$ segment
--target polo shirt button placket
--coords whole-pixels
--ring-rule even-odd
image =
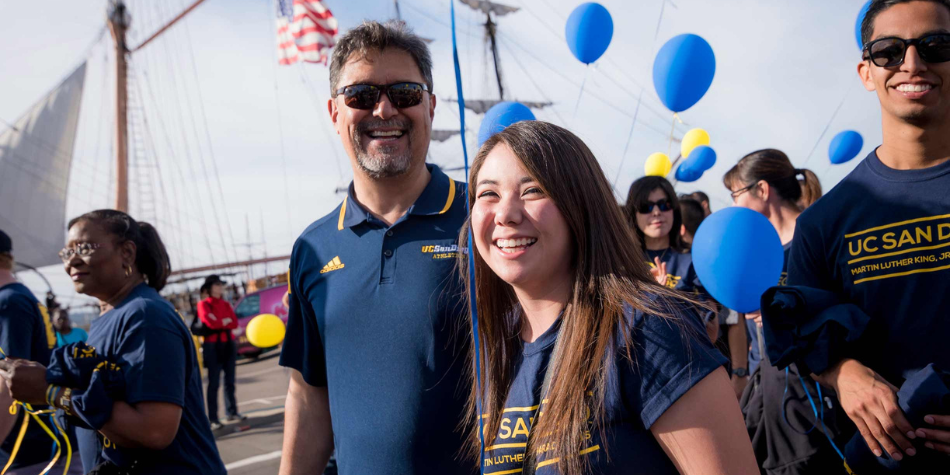
[[[383,253],[385,257],[392,257],[393,253],[393,251],[388,249],[386,251],[385,249],[384,253]]]

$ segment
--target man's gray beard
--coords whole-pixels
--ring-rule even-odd
[[[396,146],[390,147],[384,146],[378,148],[380,154],[371,154],[365,150],[360,142],[363,134],[357,134],[353,136],[353,147],[356,154],[356,160],[360,169],[370,177],[374,179],[398,177],[408,172],[411,165],[411,159],[412,141],[409,137],[409,145],[404,153],[399,154],[388,152],[387,149],[395,149]]]

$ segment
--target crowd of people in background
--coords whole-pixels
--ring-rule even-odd
[[[864,57],[857,70],[866,89],[878,93],[885,141],[824,197],[818,177],[778,149],[760,149],[737,159],[721,180],[734,205],[758,212],[771,223],[784,248],[784,270],[776,286],[829,294],[867,316],[870,328],[822,370],[775,366],[763,328],[770,316],[762,311],[739,314],[716,301],[697,274],[690,251],[704,220],[714,212],[707,193],[678,194],[666,177],[648,176],[632,182],[625,203],[618,204],[597,159],[583,140],[568,130],[539,120],[513,123],[481,144],[465,184],[425,161],[436,108],[429,47],[401,22],[366,22],[342,36],[330,57],[330,117],[352,164],[354,179],[340,205],[306,229],[292,249],[285,302],[290,311],[279,363],[290,371],[280,474],[320,473],[334,454],[340,473],[730,474],[849,473],[849,463],[864,473],[938,473],[950,465],[950,407],[912,415],[900,387],[922,368],[949,371],[948,336],[950,213],[950,80],[950,2],[943,0],[873,0],[863,23]],[[226,419],[242,420],[234,397],[236,316],[217,275],[206,278],[192,329],[160,294],[172,269],[158,230],[119,211],[98,210],[71,219],[60,256],[77,292],[98,299],[102,313],[87,332],[71,326],[67,309],[42,305],[13,275],[13,242],[0,230],[0,407],[15,402],[56,409],[75,436],[85,474],[226,473],[211,432],[220,425],[216,400],[222,371]],[[19,440],[14,426],[26,416],[23,410],[0,416],[1,453],[8,459],[14,445],[23,444],[8,473],[32,473],[47,460],[52,441],[35,427]],[[209,384],[203,393],[197,351],[191,335],[198,326]],[[898,272],[867,263],[896,256]]]

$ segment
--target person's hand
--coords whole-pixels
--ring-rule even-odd
[[[762,326],[762,317],[761,312],[762,311],[758,310],[750,313],[746,313],[745,316],[746,320],[754,320],[756,324],[760,327]]]
[[[741,377],[733,374],[731,378],[731,382],[734,390],[736,394],[737,398],[741,398],[744,391],[749,382],[749,376],[745,376]]]
[[[659,257],[655,257],[654,262],[655,266],[649,270],[658,283],[665,286],[667,282],[667,268],[666,263],[660,261]]]
[[[212,313],[208,312],[206,315],[206,317],[210,320],[217,320],[217,317]]]
[[[909,439],[914,439],[918,436],[899,408],[897,394],[898,388],[891,384],[871,369],[852,359],[845,359],[835,367],[827,371],[817,379],[834,387],[837,392],[841,406],[857,427],[868,446],[876,456],[881,457],[883,448],[894,460],[900,461],[905,454],[912,456],[917,454]],[[943,432],[930,430],[929,433]],[[950,437],[945,441],[950,444]]]
[[[950,416],[946,415],[928,415],[924,417],[924,422],[932,426],[941,428],[942,429],[926,428],[918,428],[915,433],[917,436],[926,440],[924,446],[929,449],[932,449],[945,454],[950,454]]]
[[[39,363],[22,359],[9,357],[0,361],[0,375],[9,389],[13,398],[24,403],[37,404],[45,404],[48,385],[46,379],[46,367]]]
[[[225,325],[227,325],[231,323],[232,321],[233,320],[229,318],[225,318],[222,320],[222,324]]]

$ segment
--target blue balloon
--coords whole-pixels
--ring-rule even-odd
[[[688,158],[686,159],[685,166],[690,169],[699,171],[701,173],[711,168],[715,165],[717,156],[715,151],[710,146],[696,146],[690,153]]]
[[[489,109],[486,113],[481,123],[478,134],[478,144],[479,148],[489,137],[503,130],[510,125],[525,120],[535,120],[535,116],[527,106],[517,102],[504,101],[497,104]]]
[[[829,146],[829,157],[832,164],[842,164],[849,161],[857,156],[863,148],[863,137],[857,132],[849,130],[840,133],[834,137]]]
[[[864,5],[859,12],[856,20],[855,29],[855,33],[856,39],[859,49],[863,50],[864,44],[862,40],[862,36],[861,31],[863,21],[869,9],[872,0],[868,0]]]
[[[784,258],[782,243],[775,229],[764,215],[750,209],[738,207],[729,207],[714,213],[704,220],[695,234],[692,246],[692,256],[694,268],[702,284],[711,296],[726,307],[741,313],[749,313],[760,309],[760,297],[768,288],[778,285],[782,273]]]
[[[695,182],[702,176],[703,172],[690,168],[686,162],[680,164],[675,173],[675,177],[677,181],[687,183]]]
[[[700,100],[708,90],[714,78],[716,66],[715,56],[712,48],[702,37],[692,34],[683,34],[670,39],[659,51],[653,64],[653,80],[656,91],[660,99],[667,108],[674,112],[680,112],[688,109]]]
[[[601,57],[608,47],[612,39],[613,25],[611,15],[605,7],[597,3],[585,3],[574,9],[567,21],[565,29],[565,35],[569,48],[576,58],[586,64],[592,63]]]

